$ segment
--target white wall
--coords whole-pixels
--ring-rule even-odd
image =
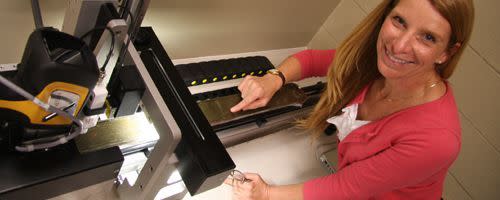
[[[33,16],[31,10],[30,1],[24,0],[2,0],[0,3],[0,24],[1,28],[0,35],[0,42],[1,46],[0,51],[0,63],[4,64],[7,63],[19,63],[21,59],[29,34],[33,31],[35,26],[33,20]],[[57,0],[41,0],[40,3],[43,10],[44,24],[46,25],[60,28],[62,25],[64,13],[65,1]]]
[[[305,47],[317,30],[333,10],[340,0],[312,0],[308,1],[296,0],[212,0],[208,1],[196,0],[152,0],[148,11],[143,22],[143,26],[152,26],[172,59],[176,59],[257,51],[298,47]],[[34,27],[33,19],[29,0],[1,0],[0,5],[0,41],[2,45],[0,49],[0,63],[19,63],[27,39]],[[45,25],[61,29],[65,10],[68,0],[39,0]]]

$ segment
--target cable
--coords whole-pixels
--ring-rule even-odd
[[[124,11],[126,11],[130,17],[130,20],[131,24],[128,31],[127,32],[129,33],[129,37],[128,37],[127,41],[123,47],[122,45],[121,51],[119,57],[121,60],[119,61],[123,60],[123,56],[124,50],[125,50],[129,47],[128,46],[132,39],[132,35],[130,35],[131,31],[133,30],[130,30],[134,27],[133,24],[135,24],[135,19],[132,14],[130,10],[125,7],[121,5],[119,7],[124,9]],[[117,63],[120,64],[122,63]],[[125,20],[126,22],[126,19]]]
[[[129,34],[126,42],[124,46],[123,44],[122,46],[119,53],[117,62],[116,62],[115,66],[121,66],[124,60],[124,57],[126,50],[128,47],[132,39],[132,36],[128,33],[130,33],[133,31],[131,30],[133,26],[132,24],[134,23],[135,19],[131,12],[126,6],[120,5],[119,6],[119,7],[129,14],[130,18],[131,25],[130,25],[128,30],[127,31],[128,35]],[[110,81],[110,82],[114,82],[118,77],[119,76],[114,76]],[[125,20],[126,22],[126,19]]]
[[[106,59],[103,65],[100,69],[103,73],[111,57],[114,50],[115,40],[115,35],[114,31],[110,28],[106,26],[107,27],[97,27],[93,29],[92,29],[81,36],[80,39],[84,40],[87,37],[92,33],[95,31],[107,29],[111,34],[111,44],[110,49],[106,57]]]
[[[26,152],[30,152],[35,150],[51,148],[56,146],[67,142],[82,133],[83,125],[82,121],[77,119],[72,115],[56,107],[50,105],[42,101],[15,84],[5,78],[0,74],[0,82],[6,86],[10,89],[34,103],[45,110],[52,113],[56,113],[59,115],[67,118],[74,122],[77,128],[71,131],[68,136],[62,137],[54,141],[45,143],[35,144],[28,144],[14,147],[17,151]]]
[[[132,23],[134,19],[135,19],[132,14],[131,11],[124,6],[123,5],[119,5],[118,7],[123,9],[125,13],[126,11],[129,16],[130,16],[131,21]],[[126,17],[125,20],[126,22]]]
[[[42,15],[41,17],[41,12],[38,0],[31,0],[31,4],[34,20],[35,25],[36,29],[38,29],[44,27],[43,24]]]
[[[28,100],[33,101],[34,101],[35,97],[23,89],[13,83],[5,78],[1,75],[0,76],[0,82],[18,94],[22,96]],[[45,109],[45,108],[43,105],[42,107]]]
[[[129,37],[125,45],[121,47],[120,53],[118,59],[119,57],[118,63],[117,61],[117,66],[121,66],[123,64],[124,60],[124,56],[127,49],[130,43],[134,38],[135,40],[136,33],[135,28],[136,30],[136,25],[138,21],[138,17],[134,18],[129,8],[128,8],[121,6],[124,9],[129,13],[131,18],[131,23],[128,32]],[[136,10],[141,10],[144,2],[141,0],[138,5]]]
[[[136,8],[136,13],[137,11],[136,15],[137,14],[135,19],[134,20],[132,28],[132,32],[128,34],[132,35],[132,39],[135,39],[135,37],[137,33],[136,29],[138,28],[137,24],[139,21],[139,16],[138,16],[142,9],[144,2],[144,0],[140,0],[137,7]]]

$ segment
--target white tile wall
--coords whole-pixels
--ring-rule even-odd
[[[473,199],[499,199],[500,195],[500,190],[498,189],[500,185],[500,175],[499,171],[500,167],[500,157],[497,151],[492,146],[488,144],[487,139],[483,137],[473,123],[463,115],[461,115],[462,135],[462,147],[460,155],[450,169],[450,173],[454,176],[459,183]]]
[[[338,46],[338,41],[322,26],[309,43],[308,45],[309,47],[313,47],[315,49],[330,49],[334,47]]]
[[[500,97],[500,76],[481,58],[478,53],[467,47],[461,59],[460,63],[450,81],[453,85],[456,99],[460,109],[480,132],[487,139],[487,143],[494,146],[499,153],[500,151],[500,125],[498,115],[500,112],[500,107],[499,103]]]
[[[444,192],[442,196],[444,199],[449,200],[472,200],[472,197],[468,194],[466,192],[455,177],[450,173],[448,173],[446,179],[445,178]]]
[[[498,20],[500,17],[500,12],[497,11],[500,7],[500,1],[496,0],[474,0],[475,7],[476,11],[475,16],[476,17],[475,24],[474,33],[472,36],[470,43],[471,45],[479,54],[487,62],[496,70],[497,74],[500,73],[500,58],[499,54],[500,50],[500,24]]]
[[[362,10],[366,13],[368,13],[376,7],[382,0],[355,0],[354,2],[360,6]]]
[[[333,38],[340,42],[345,39],[345,38],[366,15],[366,14],[354,1],[350,0],[342,0],[337,7],[327,19],[323,26],[326,30],[326,31],[330,33]]]

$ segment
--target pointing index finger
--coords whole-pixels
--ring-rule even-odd
[[[247,106],[256,99],[252,96],[247,96],[249,97],[244,98],[237,104],[230,109],[231,112],[236,112],[240,111]]]

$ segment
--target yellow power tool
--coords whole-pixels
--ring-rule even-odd
[[[42,28],[34,31],[29,38],[21,61],[16,72],[5,75],[5,79],[15,87],[9,87],[5,84],[0,84],[0,145],[10,150],[16,149],[21,151],[39,149],[55,145],[42,145],[48,143],[52,144],[64,142],[75,127],[74,119],[80,114],[91,97],[91,92],[99,79],[99,70],[95,56],[86,44],[78,38],[51,28]],[[32,100],[26,96],[32,96]]]

